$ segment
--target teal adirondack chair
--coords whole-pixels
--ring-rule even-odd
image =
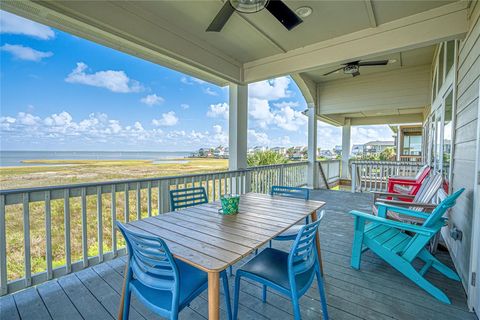
[[[431,238],[435,236],[445,224],[443,216],[448,209],[454,206],[456,200],[465,189],[462,188],[440,202],[431,214],[393,206],[382,203],[377,203],[378,209],[378,216],[356,211],[349,211],[355,218],[351,265],[355,269],[360,269],[361,256],[364,251],[371,250],[405,276],[439,300],[447,304],[451,303],[448,296],[423,277],[429,268],[433,267],[450,279],[461,281],[456,272],[446,266],[433,256],[425,247]],[[404,215],[425,219],[423,225],[415,225],[386,219],[387,211],[392,211]],[[418,272],[411,263],[417,258],[424,262],[423,266]],[[408,231],[412,236],[402,231]]]

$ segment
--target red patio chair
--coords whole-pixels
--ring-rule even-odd
[[[401,177],[397,176],[389,177],[388,182],[388,193],[400,194],[409,195],[416,195],[420,188],[422,184],[431,171],[431,167],[428,165],[424,165],[419,171],[415,177]],[[411,202],[413,198],[403,198],[399,200]]]

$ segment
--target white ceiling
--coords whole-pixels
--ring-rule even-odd
[[[360,76],[381,72],[424,65],[430,65],[432,64],[435,46],[429,46],[412,50],[374,57],[370,59],[362,60],[364,61],[385,60],[389,60],[388,64],[384,66],[367,66],[360,67]],[[336,69],[341,66],[336,67],[322,68],[303,73],[316,82],[322,82],[334,80],[351,78],[352,76],[348,74],[344,74],[342,70],[326,76],[324,74]]]

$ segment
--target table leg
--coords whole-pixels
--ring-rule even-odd
[[[219,320],[219,306],[220,294],[219,290],[220,282],[220,272],[209,272],[208,275],[208,320]]]
[[[323,277],[324,272],[323,271],[323,265],[321,257],[321,248],[320,246],[319,231],[315,239],[317,252],[318,256],[318,259],[320,267],[320,271]],[[311,215],[312,222],[317,220],[317,213],[315,210]]]
[[[128,260],[125,264],[124,277],[123,283],[121,296],[120,300],[120,304],[118,314],[118,320],[122,320],[123,318],[124,307],[124,303],[126,287],[126,283],[128,271]]]

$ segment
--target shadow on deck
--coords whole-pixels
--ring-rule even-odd
[[[353,225],[353,220],[348,211],[354,209],[369,212],[371,205],[371,196],[367,194],[320,190],[311,193],[313,199],[326,201],[326,216],[321,225],[321,242],[330,319],[474,319],[473,314],[468,312],[464,290],[461,284],[444,277],[434,271],[426,275],[435,285],[444,290],[452,301],[452,305],[446,305],[439,302],[419,288],[373,254],[367,252],[363,258],[360,272],[349,267]],[[0,298],[0,319],[116,319],[120,296],[124,263],[124,257],[106,263]],[[292,319],[293,315],[289,300],[273,292],[269,293],[267,303],[261,302],[261,287],[254,283],[244,283],[241,288],[239,319]],[[315,285],[301,300],[302,319],[321,319],[321,311],[318,293]],[[205,291],[201,296],[193,301],[190,306],[180,313],[180,319],[205,319],[207,315],[207,296]],[[130,314],[130,319],[159,319],[132,298],[133,307]],[[440,253],[437,257],[451,267],[452,263],[448,254]],[[275,242],[273,246],[287,250],[289,243]],[[222,319],[226,319],[226,313],[222,310]],[[231,290],[233,285],[233,276],[231,282]]]

